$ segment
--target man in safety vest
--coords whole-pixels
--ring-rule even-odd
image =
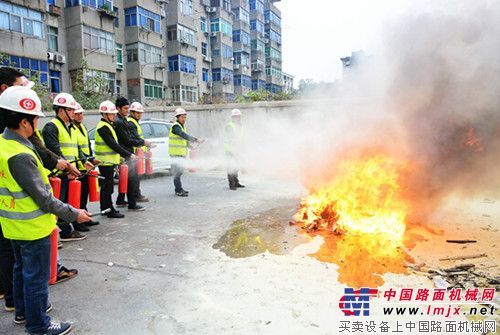
[[[56,225],[55,215],[68,222],[76,221],[83,222],[91,220],[86,210],[79,210],[61,202],[53,196],[46,171],[36,152],[35,147],[28,139],[36,129],[39,117],[44,115],[41,109],[41,102],[36,92],[26,87],[14,86],[6,89],[0,97],[0,116],[7,128],[0,137],[0,191],[0,222],[5,237],[11,240],[15,255],[14,278],[14,301],[16,313],[15,323],[26,323],[27,334],[47,334],[58,335],[70,333],[72,325],[68,323],[53,323],[46,312],[52,308],[48,303],[48,285],[50,274],[50,236]]]
[[[144,141],[144,146],[140,148],[145,152],[149,150],[151,146],[150,142],[144,139],[142,128],[139,122],[141,120],[144,110],[143,106],[138,102],[134,102],[130,105],[129,112],[130,116],[127,118],[129,125],[131,134],[136,140],[140,140]],[[138,195],[136,199],[137,202],[149,202],[149,199],[143,195],[140,189],[140,185],[139,183],[138,191]]]
[[[93,168],[92,163],[87,161],[85,156],[78,147],[78,138],[77,132],[72,123],[77,103],[71,94],[65,93],[60,93],[53,99],[53,109],[56,113],[56,117],[46,124],[42,131],[43,138],[46,146],[49,150],[71,162],[75,166],[77,165],[76,161],[80,160],[84,162],[85,167],[89,170]],[[89,230],[85,225],[75,222],[69,225],[59,220],[58,225],[60,229],[60,240],[64,242],[86,239],[86,235],[80,234],[79,231],[87,231]],[[61,178],[61,186],[60,199],[64,202],[68,202],[69,178],[64,175],[59,178]]]
[[[172,162],[171,167],[174,177],[175,195],[183,197],[188,197],[189,192],[183,189],[182,186],[181,177],[185,169],[185,161],[188,154],[188,142],[204,143],[204,139],[198,139],[186,133],[185,123],[187,118],[187,112],[182,108],[176,108],[175,113],[176,121],[170,129],[169,140],[169,153]]]
[[[225,152],[228,159],[228,174],[229,188],[232,190],[237,190],[237,188],[241,188],[246,187],[240,183],[238,178],[237,157],[237,153],[240,145],[241,139],[241,111],[238,109],[233,109],[231,115],[231,121],[226,125],[225,130],[225,134],[224,142]]]
[[[78,102],[74,114],[73,124],[77,135],[79,148],[86,157],[88,159],[92,158],[92,164],[95,165],[101,163],[93,157],[92,149],[90,143],[90,141],[87,129],[83,123],[84,115],[84,110]],[[80,178],[81,183],[81,187],[80,208],[87,210],[87,206],[89,193],[89,176],[85,174],[87,170],[84,164],[80,160],[78,163],[78,168],[81,173],[86,175]],[[92,220],[83,224],[86,226],[91,226],[98,225],[100,222]]]
[[[101,211],[112,210],[106,215],[111,218],[124,218],[124,215],[118,211],[113,206],[112,197],[114,186],[114,175],[115,167],[120,164],[121,158],[128,159],[135,159],[135,155],[131,152],[121,146],[118,142],[117,135],[113,127],[118,112],[115,105],[110,101],[105,101],[100,104],[99,109],[102,117],[96,128],[95,137],[95,158],[102,162],[99,168],[100,174],[105,178],[101,185],[100,200]]]

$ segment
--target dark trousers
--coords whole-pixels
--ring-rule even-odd
[[[183,166],[182,165],[177,163],[172,163],[174,164],[171,164],[172,173],[174,177],[173,182],[174,182],[175,190],[176,193],[180,192],[183,190],[182,186],[181,177],[185,170]],[[182,158],[176,158],[178,160],[177,161]]]
[[[26,317],[26,330],[31,333],[45,333],[50,323],[50,319],[46,313],[48,301],[48,283],[50,275],[50,236],[37,240],[31,241],[11,240],[14,252],[15,260],[13,279],[14,302],[16,310],[16,315],[20,315]]]
[[[65,176],[61,177],[61,185],[60,200],[65,203],[68,203],[69,189],[69,179]],[[70,235],[73,230],[73,229],[72,225],[68,223],[58,219],[58,220],[57,224],[60,229],[60,236],[62,237],[66,237]]]
[[[5,300],[5,304],[10,307],[14,306],[13,289],[13,280],[14,254],[11,243],[11,241],[5,238],[2,231],[1,226],[0,227],[0,284],[3,289],[4,296]]]
[[[136,206],[136,200],[140,192],[139,190],[140,180],[137,171],[136,166],[136,162],[131,160],[127,160],[128,172],[128,181],[127,192],[128,208],[132,208]],[[125,202],[125,193],[119,193],[116,203],[119,204]]]
[[[238,175],[238,171],[236,167],[236,159],[234,155],[232,153],[226,152],[226,155],[228,167],[228,172],[227,172],[229,184],[230,187],[236,187],[239,183]]]
[[[112,197],[113,192],[114,188],[114,170],[115,172],[114,166],[99,166],[100,174],[106,179],[101,180],[100,195],[100,206],[101,212],[109,208],[114,212],[115,210],[113,206]]]
[[[89,193],[89,179],[88,175],[86,175],[80,179],[81,183],[81,194],[80,205],[80,209],[84,209],[87,210],[88,199]],[[82,171],[79,171],[83,174],[87,172],[86,170]]]

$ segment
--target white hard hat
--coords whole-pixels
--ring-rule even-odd
[[[53,105],[56,106],[65,107],[69,108],[76,109],[77,102],[76,101],[72,95],[68,93],[60,93],[55,96],[55,97],[53,101]]]
[[[138,102],[133,102],[130,106],[129,111],[137,112],[141,113],[145,112],[144,111],[142,104]]]
[[[240,110],[238,109],[233,109],[231,113],[232,116],[241,116],[242,114]]]
[[[24,86],[11,86],[6,89],[0,96],[0,108],[2,108],[11,111],[29,115],[41,116],[41,117],[45,116],[42,110],[42,106],[41,101],[36,92],[29,88]]]
[[[22,81],[22,86],[32,89],[30,88],[34,87],[35,83],[34,82],[29,80],[27,77],[23,76],[21,77]]]
[[[81,106],[79,103],[77,103],[75,109],[75,113],[74,111],[75,115],[77,113],[83,113],[85,111]]]
[[[116,114],[118,113],[116,107],[114,103],[108,100],[102,102],[99,107],[99,110],[101,113]]]
[[[181,115],[187,115],[187,112],[182,108],[180,107],[176,109],[175,112],[175,117],[177,117]]]

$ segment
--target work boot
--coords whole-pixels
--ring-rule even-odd
[[[233,185],[230,185],[229,188],[231,190],[237,190],[237,187]]]
[[[63,266],[61,266],[57,274],[56,280],[54,284],[58,284],[69,280],[72,279],[78,275],[78,270],[76,269],[69,269]]]
[[[81,240],[86,239],[87,236],[83,234],[80,234],[77,230],[73,231],[69,234],[64,236],[62,235],[60,235],[60,241],[64,242],[77,241]]]
[[[95,221],[91,220],[91,221],[84,222],[83,224],[88,227],[91,226],[99,225],[100,223],[99,221]]]
[[[187,194],[189,194],[189,191],[182,189],[182,193],[183,192]]]
[[[174,193],[176,194],[176,196],[182,197],[186,197],[188,196],[188,192],[187,194],[184,190],[182,190],[179,192]]]
[[[238,184],[237,182],[235,186],[238,188],[245,188],[245,186],[241,184],[238,182]]]
[[[113,211],[108,214],[107,215],[108,218],[124,218],[125,216],[119,212],[117,211]]]
[[[129,207],[128,210],[135,211],[145,211],[145,208],[141,206],[137,205],[133,207]]]
[[[73,222],[73,226],[76,231],[83,232],[87,232],[91,230],[85,225],[84,224],[75,222],[74,224]]]

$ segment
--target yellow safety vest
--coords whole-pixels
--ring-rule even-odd
[[[133,123],[136,127],[139,135],[141,139],[144,139],[144,137],[143,133],[142,128],[139,123],[136,119],[132,117],[128,117],[127,120]],[[145,146],[143,146],[141,147],[144,152],[145,152],[149,149]],[[137,150],[137,148],[134,148],[134,154]]]
[[[38,129],[36,129],[35,132],[36,136],[38,136],[43,144],[45,144],[43,137]]]
[[[51,189],[47,174],[40,160],[33,150],[26,146],[14,140],[7,140],[0,136],[0,170],[0,221],[4,235],[7,239],[18,240],[35,240],[50,236],[56,225],[56,217],[49,213],[44,212],[29,195],[21,187],[13,177],[8,165],[8,160],[12,157],[21,154],[31,154],[35,159],[40,173],[46,189],[51,192]]]
[[[82,151],[86,156],[90,156],[90,149],[88,143],[89,143],[88,132],[84,124],[82,123],[81,122],[80,127],[75,124],[74,127],[75,127],[75,131],[77,134],[77,139],[78,145]],[[87,170],[82,162],[78,162],[78,166],[79,170]]]
[[[227,153],[232,153],[235,149],[235,142],[237,146],[238,145],[241,135],[240,130],[240,126],[237,126],[234,122],[230,121],[226,126],[225,131],[224,146],[226,154]],[[233,133],[232,137],[228,136],[228,132],[230,129]]]
[[[181,124],[177,122],[170,128],[169,141],[169,155],[172,156],[179,156],[186,157],[188,154],[188,141],[181,137],[173,133],[173,128],[175,125],[179,125],[184,132],[186,132],[186,128]]]
[[[72,161],[79,158],[78,147],[78,136],[76,131],[69,129],[69,133],[65,125],[58,119],[56,118],[51,121],[57,127],[58,131],[58,138],[61,151],[64,159],[68,161]],[[76,162],[72,164],[76,166]]]
[[[117,136],[115,131],[112,126],[108,123],[101,120],[98,124],[96,128],[95,137],[95,158],[101,161],[103,166],[109,166],[116,165],[120,164],[120,155],[114,151],[104,142],[99,133],[99,129],[103,127],[110,129],[112,135],[116,142],[118,142]]]

